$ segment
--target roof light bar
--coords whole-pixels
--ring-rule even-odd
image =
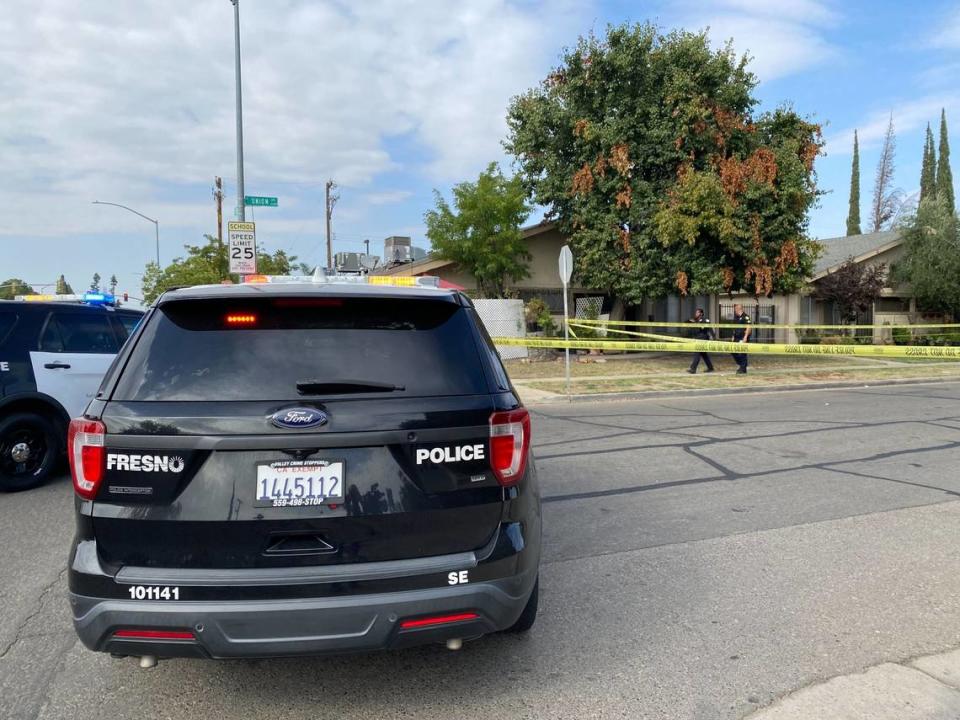
[[[316,284],[364,284],[380,286],[434,288],[440,288],[440,278],[435,276],[393,276],[371,275],[330,275],[318,273],[308,276],[300,276],[252,275],[246,276],[244,282],[250,284],[268,283],[275,284],[299,283]]]

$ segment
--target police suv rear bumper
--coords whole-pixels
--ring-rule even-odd
[[[529,596],[535,579],[532,575],[459,586],[383,594],[271,601],[205,602],[164,603],[96,599],[70,593],[75,627],[82,642],[90,649],[128,655],[228,658],[314,655],[404,647],[456,638],[471,638],[508,628],[517,620]],[[177,631],[192,634],[192,639],[143,639],[116,637],[117,631],[133,629]],[[404,620],[445,616],[475,616],[444,624],[406,629],[400,626]]]
[[[405,647],[457,638],[466,639],[510,628],[520,616],[536,583],[539,563],[539,529],[528,542],[519,523],[504,523],[487,546],[474,553],[396,561],[320,567],[237,570],[194,570],[126,568],[111,573],[100,564],[94,540],[75,545],[70,571],[70,601],[76,632],[85,646],[93,650],[129,655],[226,658],[315,655]],[[178,599],[130,599],[130,587],[178,587]],[[450,621],[423,623],[444,616],[455,616]],[[356,591],[333,593],[336,588],[350,587]],[[169,632],[177,633],[176,640],[162,636]],[[144,632],[161,637],[136,637]]]

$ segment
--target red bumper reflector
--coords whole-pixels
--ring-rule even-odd
[[[410,629],[428,627],[452,623],[469,620],[474,620],[479,618],[478,613],[472,612],[465,612],[463,613],[434,616],[401,621],[400,625],[401,629]]]
[[[114,638],[129,639],[152,640],[195,640],[195,635],[189,631],[149,630],[119,630],[114,633]]]

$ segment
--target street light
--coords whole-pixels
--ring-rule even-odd
[[[155,225],[156,253],[156,263],[159,269],[160,265],[159,244],[159,221],[149,217],[127,206],[117,203],[97,201],[92,201],[92,204],[110,205],[124,209],[141,217],[151,222]]]
[[[237,219],[241,221],[245,220],[244,168],[243,155],[242,93],[241,86],[240,24],[239,7],[239,0],[230,0],[234,8],[235,32],[235,67],[236,89],[236,117],[237,191],[238,198],[237,209]]]

